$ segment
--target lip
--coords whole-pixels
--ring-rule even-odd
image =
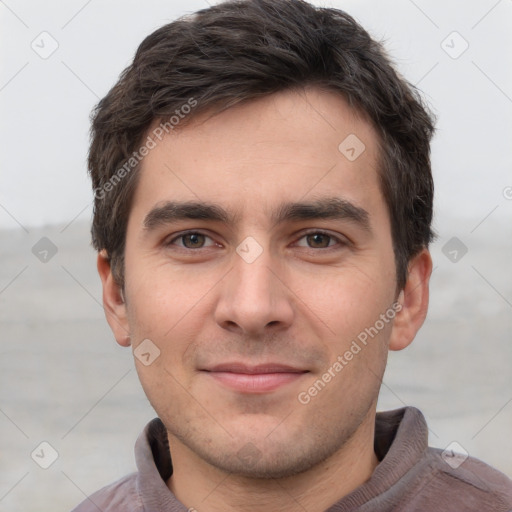
[[[296,381],[309,371],[277,363],[270,363],[258,365],[250,365],[235,362],[233,363],[226,363],[202,370],[208,376],[227,387],[233,390],[244,393],[263,393],[270,392]]]

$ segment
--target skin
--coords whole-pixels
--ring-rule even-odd
[[[378,462],[373,450],[376,403],[389,349],[400,350],[410,343],[425,319],[428,303],[428,283],[433,264],[426,248],[410,261],[407,286],[398,295],[389,215],[377,180],[378,136],[369,122],[350,108],[342,96],[315,88],[275,94],[231,108],[215,116],[200,115],[184,127],[169,134],[144,158],[126,232],[125,287],[123,295],[113,278],[104,251],[98,257],[106,316],[119,344],[136,348],[147,338],[160,349],[160,356],[147,366],[134,359],[145,394],[167,428],[174,470],[167,484],[181,502],[200,511],[322,511],[369,479]],[[242,361],[249,364],[284,363],[306,372],[272,391],[251,394],[232,389],[201,369],[228,361]],[[270,215],[283,203],[321,200],[336,196],[367,212],[368,228],[353,219],[301,219],[276,224]],[[238,216],[228,221],[189,219],[158,223],[148,230],[144,223],[149,212],[168,201],[197,201],[214,203]],[[398,299],[402,310],[305,405],[298,400],[299,393],[307,391],[350,346],[357,335],[374,324]],[[364,153],[350,162],[337,147],[351,133],[365,143]],[[263,252],[250,264],[235,251],[247,236],[256,240]],[[197,231],[205,237],[179,238],[185,230]],[[312,234],[318,230],[326,232],[325,237]]]

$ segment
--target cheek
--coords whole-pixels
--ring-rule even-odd
[[[357,265],[352,265],[341,268],[332,269],[327,272],[296,276],[297,290],[297,295],[305,305],[304,314],[309,310],[317,315],[318,320],[322,320],[333,338],[341,341],[356,336],[361,330],[374,324],[380,314],[384,313],[392,304],[394,289],[394,273],[388,271],[386,275],[379,265],[372,264],[368,261],[366,265],[362,262]]]
[[[204,272],[182,268],[172,268],[167,264],[157,265],[140,261],[136,268],[127,266],[127,279],[128,315],[131,329],[137,344],[145,338],[155,341],[165,360],[172,364],[175,371],[179,366],[191,344],[200,337],[201,332],[206,324],[206,319],[211,309],[211,296],[208,292],[212,290],[218,279],[218,273]]]
[[[197,294],[194,290],[200,287],[197,279],[189,279],[186,270],[176,269],[171,269],[169,265],[141,255],[139,258],[126,259],[126,275],[127,295],[131,300],[131,317],[135,319],[146,328],[156,328],[169,329],[185,312]]]

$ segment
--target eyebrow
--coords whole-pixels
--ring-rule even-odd
[[[275,225],[291,221],[324,219],[341,220],[347,220],[353,222],[366,231],[371,232],[368,212],[364,209],[355,205],[347,200],[336,197],[330,197],[307,202],[291,202],[282,204],[273,212],[271,219]],[[193,201],[168,201],[153,208],[146,216],[143,223],[145,231],[150,231],[167,224],[185,219],[215,221],[236,224],[240,219],[240,215],[226,210],[218,204]]]

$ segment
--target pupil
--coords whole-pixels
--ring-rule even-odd
[[[326,246],[325,241],[328,237],[326,235],[320,234],[313,234],[315,235],[310,235],[312,239],[313,245],[319,245],[323,247],[325,247]],[[321,242],[323,241],[324,243]]]
[[[190,234],[192,235],[188,235],[189,240],[192,246],[193,245],[200,245],[200,241],[199,237],[202,236],[199,234]]]

